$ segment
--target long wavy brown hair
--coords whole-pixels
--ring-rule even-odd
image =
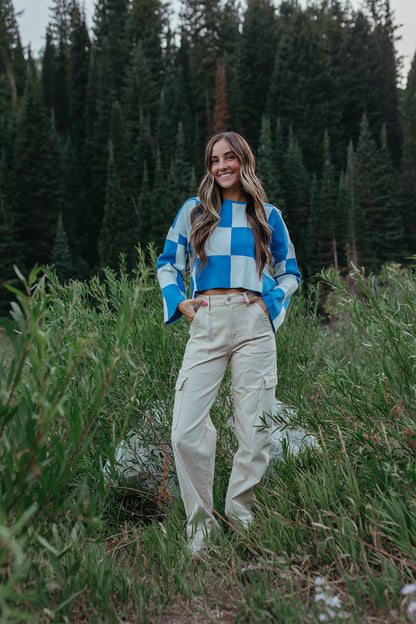
[[[234,132],[223,132],[212,137],[205,148],[205,159],[206,173],[201,182],[198,193],[200,203],[194,207],[191,213],[191,232],[190,241],[193,251],[193,256],[201,261],[201,269],[208,263],[205,247],[210,237],[220,221],[220,214],[222,199],[222,189],[216,182],[211,170],[211,158],[213,146],[222,139],[226,141],[240,162],[240,177],[243,190],[247,197],[246,210],[247,219],[252,228],[255,248],[256,267],[260,278],[266,264],[270,264],[272,260],[270,249],[271,232],[267,222],[264,205],[267,200],[266,194],[260,181],[255,174],[255,158],[251,149],[246,140],[240,135]]]

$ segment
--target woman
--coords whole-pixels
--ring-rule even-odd
[[[272,411],[277,376],[274,332],[283,321],[290,296],[297,288],[300,277],[292,244],[279,211],[268,203],[263,188],[255,173],[255,158],[245,139],[232,131],[215,135],[207,144],[205,155],[206,172],[199,189],[199,197],[185,201],[168,233],[163,253],[158,259],[158,276],[164,301],[164,323],[170,324],[184,315],[190,324],[190,335],[177,381],[172,428],[172,441],[176,467],[187,518],[187,531],[191,553],[195,553],[204,548],[208,534],[219,527],[213,512],[213,487],[216,435],[209,413],[228,364],[231,364],[232,385],[235,407],[235,430],[238,443],[226,497],[225,512],[228,518],[248,526],[252,520],[253,489],[262,477],[269,461],[271,426],[265,426],[265,419]],[[183,279],[188,253],[190,257],[191,298],[187,299]]]

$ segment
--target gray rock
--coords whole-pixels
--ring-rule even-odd
[[[144,428],[140,433],[129,431],[116,450],[114,463],[111,467],[110,460],[106,462],[103,471],[107,482],[114,482],[135,478],[139,480],[143,487],[152,490],[158,489],[168,473],[167,485],[170,491],[176,491],[177,487],[174,472],[170,446],[166,445],[163,449],[154,442],[155,432],[153,427],[152,435]],[[273,425],[270,457],[271,461],[284,460],[285,452],[295,457],[304,449],[309,447],[320,448],[315,436],[300,428],[291,427],[291,420],[296,414],[295,410],[275,399],[273,409],[274,420],[280,423]],[[153,422],[157,430],[157,423],[161,417],[159,413],[155,411]],[[234,431],[234,424],[233,419],[229,417],[227,425]],[[153,442],[146,444],[145,439],[153,438]]]
[[[273,409],[273,416],[275,420],[279,420],[281,423],[273,425],[272,438],[270,453],[270,460],[284,460],[284,448],[286,447],[288,453],[293,456],[297,456],[303,449],[310,447],[319,448],[319,445],[316,436],[300,428],[293,428],[290,424],[292,418],[296,415],[296,411],[276,399],[275,398]]]

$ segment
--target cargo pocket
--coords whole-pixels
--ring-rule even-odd
[[[184,387],[187,377],[179,372],[179,375],[175,385],[175,398],[173,415],[172,424],[172,430],[176,430],[180,413],[182,406],[184,391]]]
[[[275,388],[277,384],[277,371],[264,375],[263,380],[263,396],[264,394],[263,403],[263,412],[267,414],[267,415],[271,415],[273,410],[273,406],[275,395]]]

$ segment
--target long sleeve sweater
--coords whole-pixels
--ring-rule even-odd
[[[166,325],[174,322],[182,316],[177,304],[187,298],[185,290],[184,279],[187,257],[191,256],[190,268],[191,280],[191,299],[199,291],[217,288],[242,288],[260,293],[267,307],[274,331],[281,325],[284,319],[291,295],[297,289],[300,279],[300,273],[297,266],[294,249],[288,231],[279,211],[271,204],[264,204],[267,221],[271,231],[270,251],[274,262],[271,267],[266,265],[260,279],[256,266],[254,239],[251,226],[246,217],[246,203],[224,200],[221,206],[220,221],[206,244],[208,262],[202,269],[200,259],[193,260],[189,241],[191,229],[190,215],[192,210],[199,202],[199,198],[191,198],[186,201],[178,213],[168,233],[164,249],[157,262],[158,279],[161,287],[164,304],[164,321]]]

